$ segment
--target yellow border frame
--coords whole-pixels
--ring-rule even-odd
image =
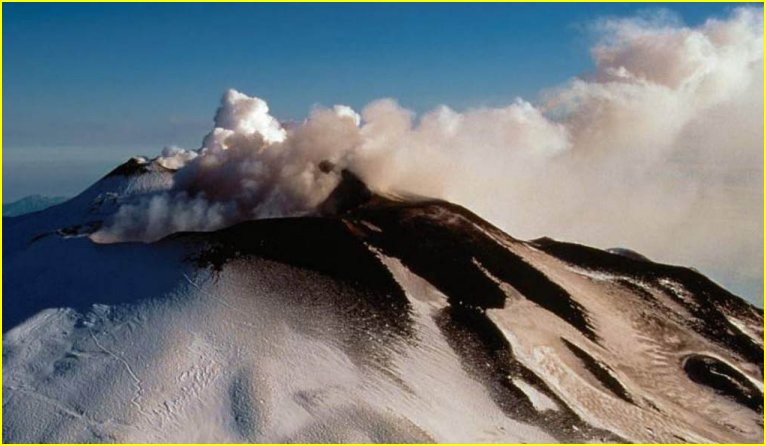
[[[757,3],[764,4],[764,1],[747,0],[743,1],[725,0],[721,1],[709,0],[692,1],[688,0],[673,1],[653,0],[634,1],[626,0],[607,1],[603,0],[589,0],[585,1],[571,0],[534,0],[530,1],[510,0],[486,0],[481,3]],[[405,0],[363,0],[359,1],[351,0],[333,0],[329,1],[317,0],[303,0],[298,2],[289,0],[255,1],[245,0],[227,0],[226,3],[240,3],[244,2],[251,3],[480,3],[475,1],[453,0],[423,0],[419,1]],[[83,0],[79,1],[69,0],[51,0],[45,1],[23,0],[0,0],[0,3],[224,3],[220,2],[201,0],[152,0],[148,1],[136,0]],[[2,204],[2,113],[0,109],[0,204]],[[0,99],[2,99],[2,8],[0,8]],[[0,278],[0,334],[2,329],[2,282]],[[0,250],[2,250],[2,221],[0,217]],[[2,425],[2,409],[0,405],[0,425]],[[766,263],[766,241],[764,247],[764,260]],[[138,443],[141,444],[158,445],[162,443]],[[534,443],[549,446],[554,446],[549,443]],[[478,444],[451,443],[461,445],[476,445]],[[0,380],[2,377],[2,366],[0,362]],[[764,114],[764,126],[766,129],[766,114]],[[0,261],[0,276],[2,273],[2,261]],[[765,202],[764,220],[766,218],[766,200]],[[766,154],[766,140],[764,140],[764,151]],[[204,444],[202,443],[176,443],[180,444]],[[766,156],[763,167],[766,172]],[[763,186],[766,197],[766,181]],[[0,399],[2,399],[2,387],[0,387]],[[766,444],[766,432],[762,443]],[[766,107],[766,95],[764,95],[764,104]],[[763,339],[766,345],[766,332]],[[766,8],[764,8],[764,16],[766,19]],[[639,445],[649,445],[653,443],[645,443]],[[766,387],[766,377],[764,377],[764,384]],[[766,288],[766,277],[763,284]],[[72,443],[57,443],[70,445]],[[136,443],[121,443],[125,444],[138,444]],[[766,42],[763,47],[766,51]],[[681,446],[681,444],[669,444],[674,445]],[[766,80],[766,72],[763,79]]]

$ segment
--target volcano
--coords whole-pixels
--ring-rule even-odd
[[[154,242],[97,243],[92,237],[127,199],[170,187],[174,172],[153,160],[137,158],[123,164],[75,198],[40,212],[4,219],[3,380],[3,442],[522,442],[761,443],[763,439],[763,312],[690,268],[655,263],[629,249],[602,250],[547,238],[530,241],[515,239],[461,206],[441,200],[376,194],[349,170],[328,198],[310,215],[244,221],[208,232],[178,232]]]

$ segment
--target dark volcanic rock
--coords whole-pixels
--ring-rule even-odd
[[[319,207],[318,211],[320,215],[337,215],[358,207],[368,202],[373,197],[373,193],[369,189],[357,176],[348,170],[344,169],[341,173],[341,181],[335,189]],[[320,167],[324,171],[332,168],[325,165],[324,168],[320,163]]]
[[[734,368],[716,358],[705,355],[695,354],[686,357],[683,361],[683,367],[689,378],[698,383],[710,387],[718,393],[730,397],[739,403],[758,412],[763,411],[764,396],[756,386],[747,378]]]

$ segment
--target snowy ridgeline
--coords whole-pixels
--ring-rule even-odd
[[[462,208],[439,201],[409,203],[356,193],[353,208],[336,200],[332,215],[246,222],[214,232],[181,234],[153,243],[97,244],[89,237],[128,194],[166,185],[163,171],[109,176],[73,200],[38,213],[6,220],[3,362],[3,441],[8,442],[411,442],[760,442],[763,436],[763,313],[691,270],[655,264],[643,259],[547,240],[528,242],[514,240]]]

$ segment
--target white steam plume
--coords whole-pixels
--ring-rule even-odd
[[[507,107],[474,109],[459,113],[443,105],[419,118],[389,98],[373,102],[358,114],[346,106],[314,110],[304,122],[286,130],[270,115],[265,101],[230,90],[225,94],[215,119],[215,126],[198,152],[167,148],[158,162],[177,171],[172,190],[125,205],[107,227],[93,236],[98,240],[152,240],[179,230],[210,230],[246,219],[311,213],[338,183],[337,171],[325,174],[319,164],[326,160],[357,173],[372,189],[437,196],[465,205],[517,237],[533,237],[545,235],[606,247],[626,245],[658,260],[694,265],[731,285],[747,283],[753,297],[762,291],[763,201],[763,25],[761,9],[740,7],[724,20],[710,20],[695,29],[683,26],[667,14],[600,21],[594,27],[601,37],[592,52],[597,67],[592,74],[547,91],[538,105],[518,99]]]

